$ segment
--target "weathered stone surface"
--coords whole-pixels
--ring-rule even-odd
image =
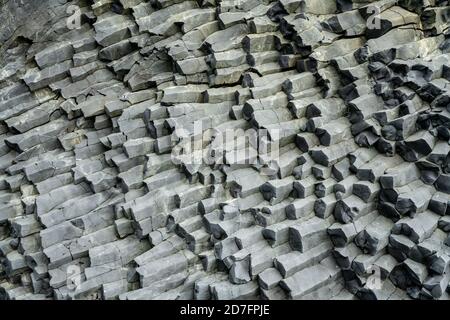
[[[390,299],[448,299],[450,181],[449,148],[450,69],[447,1],[380,1],[246,0],[240,1],[122,0],[25,2],[0,0],[0,83],[0,299]],[[80,27],[71,22],[70,5],[81,6]],[[79,277],[81,282],[70,286],[71,276]],[[381,287],[372,287],[380,279]]]

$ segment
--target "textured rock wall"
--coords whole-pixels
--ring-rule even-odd
[[[0,298],[17,299],[448,299],[450,274],[450,59],[449,2],[440,0],[321,1],[297,0],[182,1],[178,0],[18,1],[1,1],[0,57]]]

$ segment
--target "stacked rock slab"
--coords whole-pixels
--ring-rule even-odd
[[[220,1],[140,0],[44,1],[40,9],[53,13],[46,15],[12,1],[2,4],[1,17],[13,22],[0,29],[0,299],[449,299],[450,265],[450,2],[445,0],[402,1],[302,0],[224,0]],[[24,9],[31,13],[30,23],[24,25],[12,16]]]

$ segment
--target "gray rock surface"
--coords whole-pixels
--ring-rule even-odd
[[[0,0],[0,105],[0,299],[436,299],[449,300],[450,271],[450,56],[449,1],[269,0],[213,1],[147,0],[41,1]],[[375,7],[380,13],[378,22],[371,14]]]

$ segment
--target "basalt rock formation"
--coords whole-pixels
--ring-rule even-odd
[[[0,299],[450,299],[450,0],[119,0],[52,0],[38,1],[0,0],[0,249]]]

